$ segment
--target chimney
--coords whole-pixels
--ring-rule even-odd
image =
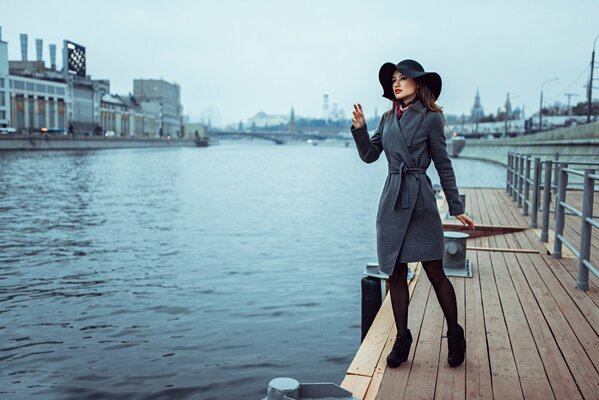
[[[21,48],[22,61],[27,61],[28,59],[27,55],[28,51],[28,38],[27,34],[22,34],[24,33],[20,34]]]
[[[49,45],[50,61],[52,70],[56,70],[56,46],[55,44],[51,44]]]
[[[36,60],[39,61],[43,61],[43,40],[41,39],[36,39],[36,56],[37,56]]]

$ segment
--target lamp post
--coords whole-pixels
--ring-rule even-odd
[[[543,97],[543,91],[544,85],[550,82],[558,80],[560,78],[555,77],[547,80],[543,82],[541,86],[540,99],[539,119],[539,132],[543,131],[542,130],[542,117]]]
[[[588,89],[588,102],[587,119],[587,123],[590,123],[592,107],[592,97],[593,75],[594,66],[595,52],[595,47],[596,43],[599,38],[599,34],[594,40],[593,45],[592,57],[590,66],[591,68],[590,73],[590,77]]]

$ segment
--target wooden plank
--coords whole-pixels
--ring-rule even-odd
[[[464,328],[466,332],[467,348],[465,364],[466,366],[466,399],[492,399],[493,395],[492,392],[491,377],[487,344],[486,337],[486,330],[484,316],[483,301],[481,295],[480,283],[479,264],[476,251],[469,254],[469,256],[474,262],[472,279],[465,279],[465,288],[466,308],[465,315],[466,319]]]
[[[397,368],[386,368],[381,382],[379,388],[368,391],[366,399],[381,399],[388,400],[403,399],[406,388],[410,371],[413,367],[413,361],[416,348],[418,344],[422,324],[429,297],[431,301],[435,301],[430,283],[427,279],[421,278],[410,301],[410,306],[408,316],[408,326],[411,331],[413,337],[413,341],[407,361]],[[387,354],[391,351],[395,338],[394,336],[389,342],[389,346],[386,348],[385,359]]]
[[[482,247],[467,246],[467,250],[478,251],[483,251],[502,252],[506,252],[527,253],[531,253],[538,254],[539,252],[538,250],[530,249],[524,249],[504,248]]]
[[[576,281],[578,273],[578,262],[576,259],[566,258],[556,259],[563,268],[570,276],[570,283],[574,284]],[[593,274],[589,274],[589,289],[585,291],[588,297],[599,307],[599,284],[596,278]],[[568,278],[564,277],[564,282],[568,282]]]
[[[347,371],[347,374],[359,375],[372,377],[390,332],[394,327],[394,322],[391,304],[390,295],[387,295],[379,311],[362,344],[359,348],[351,364]]]
[[[441,345],[435,394],[435,400],[444,400],[449,399],[453,400],[460,399],[465,399],[465,377],[466,367],[451,368],[447,362],[448,347],[447,340],[442,340]],[[458,322],[463,328],[465,325],[465,294],[464,285],[466,279],[451,277],[449,279],[455,289],[458,312]],[[443,334],[447,331],[447,322],[445,319],[442,330]]]
[[[360,399],[364,399],[366,393],[371,381],[371,377],[356,375],[346,375],[340,386],[345,389],[351,392],[353,397]]]
[[[490,258],[501,303],[512,349],[523,394],[526,399],[538,399],[542,400],[554,398],[552,390],[544,370],[542,362],[537,350],[536,345],[512,282],[503,253],[491,253]]]
[[[587,321],[596,334],[599,334],[599,309],[598,304],[595,303],[590,296],[592,294],[599,294],[599,292],[596,287],[592,287],[589,291],[584,291],[575,289],[575,279],[568,272],[564,266],[560,262],[560,261],[550,256],[543,256],[542,259],[547,265],[565,291],[575,303],[581,314]]]
[[[547,270],[547,266],[542,257],[536,257],[532,265],[534,266],[555,300],[559,308],[573,329],[573,331],[585,350],[590,360],[594,365],[597,373],[599,370],[599,337],[566,291],[554,274]],[[570,291],[576,290],[571,286]]]
[[[517,256],[520,267],[540,308],[556,342],[583,397],[591,399],[596,397],[599,392],[599,381],[597,373],[587,354],[581,345],[554,297],[534,266],[535,261],[540,262],[539,255],[522,254]],[[556,392],[556,386],[552,387]]]
[[[523,395],[514,357],[510,343],[507,329],[503,315],[503,311],[497,290],[497,287],[493,273],[490,255],[494,253],[480,252],[478,254],[481,285],[481,292],[485,293],[484,306],[485,325],[487,330],[487,339],[488,343],[491,368],[493,391],[494,397],[498,398],[513,399],[522,399]]]
[[[509,265],[508,272],[514,285],[518,297],[534,339],[553,392],[556,399],[578,399],[582,398],[580,393],[556,342],[548,324],[541,310],[522,270],[520,266],[521,260],[529,260],[522,255],[510,254],[503,255]]]
[[[548,230],[548,242],[542,242],[545,246],[549,254],[553,254],[555,236],[555,232],[551,229]],[[567,246],[562,245],[562,257],[567,258],[576,258],[576,256],[571,252]],[[541,233],[541,229],[534,229],[535,233],[539,238],[540,241]]]
[[[435,385],[438,368],[443,322],[443,314],[435,294],[434,290],[430,290],[429,296],[413,359],[412,360],[410,372],[404,398],[433,399],[435,392]]]

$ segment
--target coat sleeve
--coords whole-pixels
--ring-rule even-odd
[[[460,198],[455,176],[451,161],[448,155],[445,135],[444,132],[444,121],[440,112],[429,112],[431,119],[429,133],[429,148],[431,157],[439,176],[442,188],[447,200],[450,215],[459,215],[464,213],[464,207]]]
[[[369,136],[366,124],[364,127],[356,129],[352,126],[351,131],[353,137],[360,157],[365,163],[372,163],[378,159],[383,149],[381,137],[383,124],[383,119],[381,119],[377,128],[371,137]]]

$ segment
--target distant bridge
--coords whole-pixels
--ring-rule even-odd
[[[328,137],[321,134],[293,133],[286,131],[246,132],[240,131],[209,131],[209,137],[216,138],[222,137],[244,139],[251,138],[255,138],[272,141],[277,144],[283,144],[288,141],[303,140],[311,139],[322,140],[326,139]]]

